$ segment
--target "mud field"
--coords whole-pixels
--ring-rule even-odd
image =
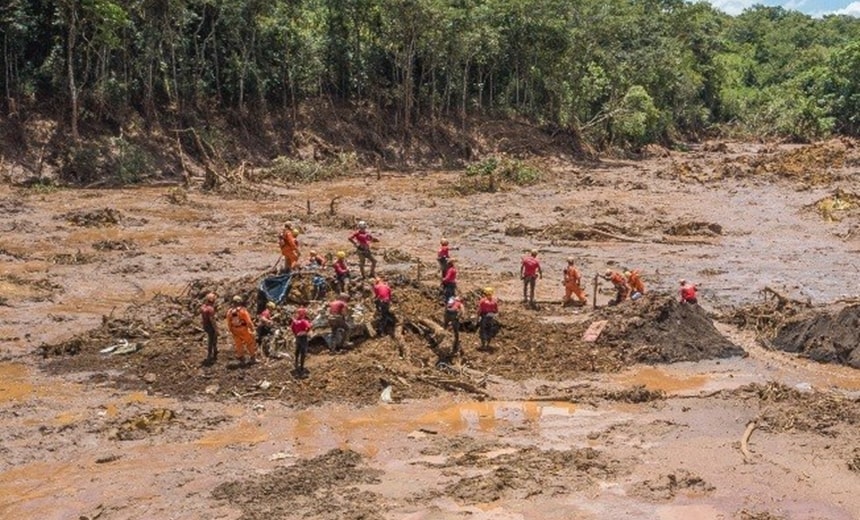
[[[681,153],[656,150],[640,159],[569,163],[543,161],[544,180],[528,188],[500,185],[495,192],[465,192],[459,172],[389,172],[308,185],[251,184],[221,194],[174,187],[104,190],[0,189],[0,425],[0,518],[162,518],[479,519],[854,519],[860,517],[860,386],[857,303],[854,291],[860,226],[860,153],[855,142],[837,140],[806,146],[712,142]],[[277,234],[287,217],[299,226],[301,247],[331,254],[344,248],[353,223],[363,218],[376,236],[380,270],[393,286],[398,326],[381,338],[361,326],[350,349],[332,355],[320,337],[311,343],[306,380],[292,374],[291,346],[251,367],[238,367],[225,329],[220,330],[218,363],[204,366],[205,342],[195,312],[204,293],[215,290],[221,316],[235,293],[253,301],[257,285],[278,260]],[[562,272],[567,256],[576,257],[590,301],[596,272],[638,268],[649,289],[645,298],[609,308],[610,284],[600,281],[596,306],[561,307]],[[442,235],[455,246],[467,316],[462,355],[451,356],[451,334],[442,328],[435,250]],[[501,328],[489,351],[482,351],[472,324],[480,288],[492,284],[501,298]],[[537,247],[545,275],[538,283],[536,309],[520,304],[519,258]],[[355,283],[352,303],[362,326],[372,318],[369,284]],[[279,312],[281,323],[298,304],[318,309],[301,280]],[[699,283],[700,307],[675,302],[679,277]],[[586,329],[603,320],[607,324],[595,342],[583,340]]]

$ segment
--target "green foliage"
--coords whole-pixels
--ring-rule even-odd
[[[114,152],[112,159],[111,169],[114,173],[113,178],[118,184],[129,184],[138,182],[150,173],[154,165],[154,161],[152,156],[147,150],[123,138],[116,138],[113,143]]]
[[[660,114],[648,92],[641,86],[635,85],[627,92],[622,101],[620,113],[614,118],[613,127],[618,138],[634,146],[639,146],[656,140],[659,136],[661,130],[660,125]]]
[[[311,182],[328,180],[352,174],[357,170],[358,166],[357,156],[353,153],[341,153],[332,159],[321,161],[299,159],[283,156],[275,158],[269,167],[263,169],[254,175],[254,179],[272,179],[284,182]]]
[[[539,182],[543,177],[543,171],[536,165],[529,162],[502,156],[493,155],[477,163],[470,164],[458,179],[455,189],[461,194],[467,194],[479,192],[492,192],[507,189],[513,186],[528,186]]]

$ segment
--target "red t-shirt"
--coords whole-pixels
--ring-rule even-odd
[[[439,250],[438,249],[437,258],[440,259],[445,259],[449,258],[449,246],[441,246]]]
[[[391,296],[391,290],[388,284],[380,283],[373,286],[373,291],[376,298],[377,299],[383,302],[390,302]]]
[[[346,302],[339,300],[333,300],[329,305],[329,310],[330,314],[337,315],[346,314],[346,309],[347,305]]]
[[[522,259],[522,275],[525,277],[535,277],[540,269],[540,264],[537,258],[529,256]]]
[[[455,266],[449,266],[445,273],[445,274],[442,280],[443,284],[455,284],[456,280],[457,272]]]
[[[201,306],[200,310],[202,321],[202,326],[205,328],[214,327],[215,323],[215,307],[210,304],[206,303]]]
[[[689,301],[693,299],[696,299],[697,295],[697,290],[695,285],[690,284],[683,286],[680,290],[680,296],[683,301]]]
[[[458,300],[454,300],[453,302],[446,304],[446,310],[450,312],[455,312],[459,313],[463,308],[463,306],[462,302]]]
[[[496,299],[492,298],[485,297],[480,300],[478,307],[478,315],[482,316],[489,313],[498,313],[498,303]]]
[[[373,238],[371,234],[365,230],[358,230],[350,236],[350,240],[355,242],[359,247],[364,248],[369,248]]]
[[[307,335],[308,331],[310,331],[312,327],[311,322],[304,318],[300,319],[293,319],[290,326],[292,331],[296,336],[303,335]]]
[[[343,259],[339,259],[334,263],[333,267],[336,275],[342,275],[348,273],[349,271],[348,267]]]

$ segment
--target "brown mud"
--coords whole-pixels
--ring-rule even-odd
[[[0,298],[0,421],[5,431],[0,447],[0,518],[198,518],[563,519],[853,519],[859,517],[860,375],[849,366],[825,365],[768,347],[775,333],[796,317],[812,313],[818,330],[852,331],[851,319],[825,321],[829,303],[849,309],[857,251],[854,214],[832,203],[833,220],[810,208],[833,194],[860,193],[856,183],[857,147],[848,140],[806,146],[734,143],[582,164],[552,163],[540,184],[498,192],[453,196],[457,172],[368,172],[367,176],[296,186],[260,184],[240,197],[173,188],[74,191],[0,188]],[[380,270],[392,281],[402,336],[360,337],[346,353],[333,355],[316,342],[308,359],[308,379],[293,378],[290,354],[239,369],[222,326],[218,363],[201,367],[206,350],[195,310],[203,293],[216,290],[221,313],[234,293],[252,300],[257,282],[277,261],[276,234],[287,218],[297,223],[301,246],[330,254],[345,247],[348,228],[365,219],[379,238]],[[432,325],[442,320],[434,251],[443,235],[456,247],[468,317],[473,318],[479,288],[492,284],[501,300],[501,329],[490,352],[480,352],[474,331],[463,332],[463,356],[450,358],[450,334]],[[650,291],[644,299],[608,308],[613,291],[602,280],[596,291],[598,308],[591,307],[594,274],[609,269],[639,268]],[[537,284],[537,309],[520,304],[519,257],[536,246],[545,274]],[[561,270],[570,255],[583,272],[589,306],[561,307]],[[700,308],[674,302],[679,277],[699,284]],[[366,321],[371,314],[366,284],[353,293]],[[596,343],[581,340],[589,324],[609,321]],[[114,345],[130,347],[125,355],[98,352]],[[281,321],[298,302],[283,307]],[[380,399],[390,386],[391,403]]]

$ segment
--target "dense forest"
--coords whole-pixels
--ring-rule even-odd
[[[634,148],[650,142],[665,143],[719,134],[810,140],[833,134],[860,134],[860,19],[844,16],[817,18],[776,7],[756,6],[733,18],[705,4],[674,0],[6,0],[0,8],[3,76],[1,109],[5,127],[40,116],[57,122],[57,132],[75,144],[102,135],[130,135],[132,127],[145,134],[179,128],[204,129],[216,119],[262,135],[265,125],[290,126],[305,107],[321,102],[357,112],[370,110],[384,114],[387,131],[407,135],[431,121],[460,122],[479,117],[525,121],[597,148]]]

